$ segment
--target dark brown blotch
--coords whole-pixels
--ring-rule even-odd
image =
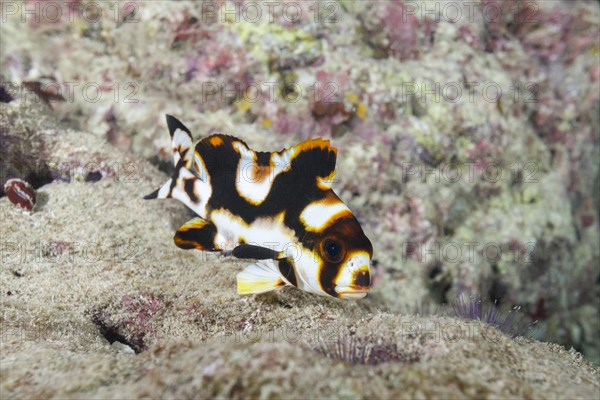
[[[186,193],[190,199],[193,203],[197,203],[198,201],[198,197],[195,191],[195,180],[198,178],[187,178],[189,179],[184,179],[184,189]]]
[[[354,280],[354,285],[360,287],[366,287],[364,288],[370,287],[371,283],[370,275],[368,271],[364,270],[361,270],[356,276]]]

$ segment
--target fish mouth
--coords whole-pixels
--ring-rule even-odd
[[[365,297],[369,291],[370,287],[348,286],[336,286],[335,290],[340,298],[349,299],[360,299]]]

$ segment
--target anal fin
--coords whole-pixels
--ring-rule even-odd
[[[248,265],[245,269],[237,274],[237,288],[238,294],[256,294],[278,289],[286,285],[272,260],[268,260],[264,261],[259,261],[253,264]]]
[[[215,225],[204,219],[198,217],[187,222],[178,229],[174,237],[174,241],[177,246],[183,249],[197,249],[205,251],[216,251],[220,250],[214,243],[217,231]]]

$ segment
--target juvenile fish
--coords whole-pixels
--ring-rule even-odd
[[[259,260],[237,274],[237,289],[240,294],[262,293],[289,285],[311,293],[339,298],[356,299],[365,297],[370,288],[370,262],[372,255],[372,246],[353,214],[332,190],[331,186],[335,173],[336,149],[331,147],[328,140],[313,139],[277,152],[258,152],[250,149],[244,141],[231,136],[217,134],[201,139],[194,146],[190,130],[174,117],[167,114],[166,118],[171,137],[175,171],[170,179],[145,199],[174,198],[182,202],[200,216],[187,222],[177,230],[173,241],[180,248],[227,253],[239,258]]]

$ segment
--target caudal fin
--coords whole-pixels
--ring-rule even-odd
[[[167,124],[171,137],[172,149],[174,165],[177,166],[180,160],[183,159],[185,167],[189,167],[189,162],[191,158],[193,151],[190,151],[193,145],[193,139],[190,130],[176,118],[167,114],[166,119]]]
[[[206,204],[212,192],[212,188],[209,181],[205,170],[198,167],[202,163],[194,156],[195,152],[190,131],[181,122],[171,115],[167,115],[166,119],[171,137],[173,157],[175,166],[175,170],[171,178],[159,188],[144,197],[146,199],[157,199],[174,198],[182,202],[200,216],[203,217],[206,211]]]
[[[166,119],[167,124],[171,138],[173,159],[176,169],[174,173],[174,177],[170,179],[159,188],[144,197],[144,199],[154,199],[158,198],[162,199],[172,197],[172,193],[174,188],[173,180],[176,180],[179,175],[179,171],[182,167],[187,168],[189,167],[192,151],[190,151],[193,145],[191,131],[176,118],[167,114]],[[180,164],[180,160],[184,160],[182,164]]]
[[[147,200],[150,199],[156,199],[158,198],[163,199],[172,197],[172,193],[173,185],[172,186],[173,179],[171,178],[164,184],[162,186],[151,193],[143,197]]]

